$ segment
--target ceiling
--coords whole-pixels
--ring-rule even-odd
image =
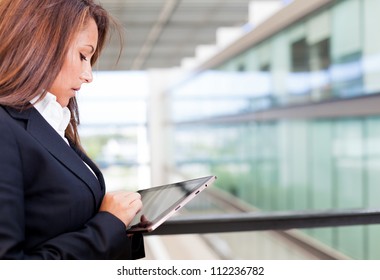
[[[96,67],[97,70],[140,70],[179,67],[183,58],[195,56],[196,45],[216,44],[216,31],[218,27],[239,27],[248,22],[248,7],[250,0],[131,0],[101,0],[102,5],[121,23],[125,32],[124,37],[125,42],[120,60],[116,62],[120,51],[120,44],[115,33],[110,43],[104,51]]]

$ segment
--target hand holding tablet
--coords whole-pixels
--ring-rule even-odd
[[[149,232],[155,229],[174,214],[198,194],[213,183],[217,177],[212,175],[212,176],[203,177],[176,183],[140,190],[137,192],[141,194],[141,198],[143,205],[141,210],[134,218],[127,229],[127,233],[140,232]]]

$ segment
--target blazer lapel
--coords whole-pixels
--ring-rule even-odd
[[[95,173],[98,177],[99,181],[83,162],[81,156],[77,152],[77,150],[72,149],[47,122],[38,112],[34,107],[21,112],[8,108],[8,110],[14,118],[23,119],[27,120],[26,130],[60,162],[64,165],[87,185],[93,194],[97,208],[100,204],[104,191],[104,182],[100,171],[97,169]]]
[[[98,179],[99,182],[102,190],[105,191],[105,185],[104,178],[102,173],[94,162],[81,150],[71,143],[70,144],[71,148],[77,153],[82,160],[84,162],[90,167],[95,174]]]

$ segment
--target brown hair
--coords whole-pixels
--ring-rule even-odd
[[[62,68],[68,49],[75,36],[84,26],[90,18],[94,19],[98,28],[98,43],[96,51],[91,60],[92,65],[96,62],[106,42],[111,21],[110,15],[99,5],[92,0],[0,0],[0,104],[8,106],[22,110],[30,106],[30,101],[40,94],[44,97]],[[68,106],[72,114],[72,118],[66,132],[66,137],[76,145],[80,147],[77,125],[79,124],[79,117],[76,99],[72,97]]]

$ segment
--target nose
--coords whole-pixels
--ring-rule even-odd
[[[87,70],[81,73],[80,78],[83,82],[87,83],[91,83],[93,79],[92,72],[91,68],[90,70]]]

